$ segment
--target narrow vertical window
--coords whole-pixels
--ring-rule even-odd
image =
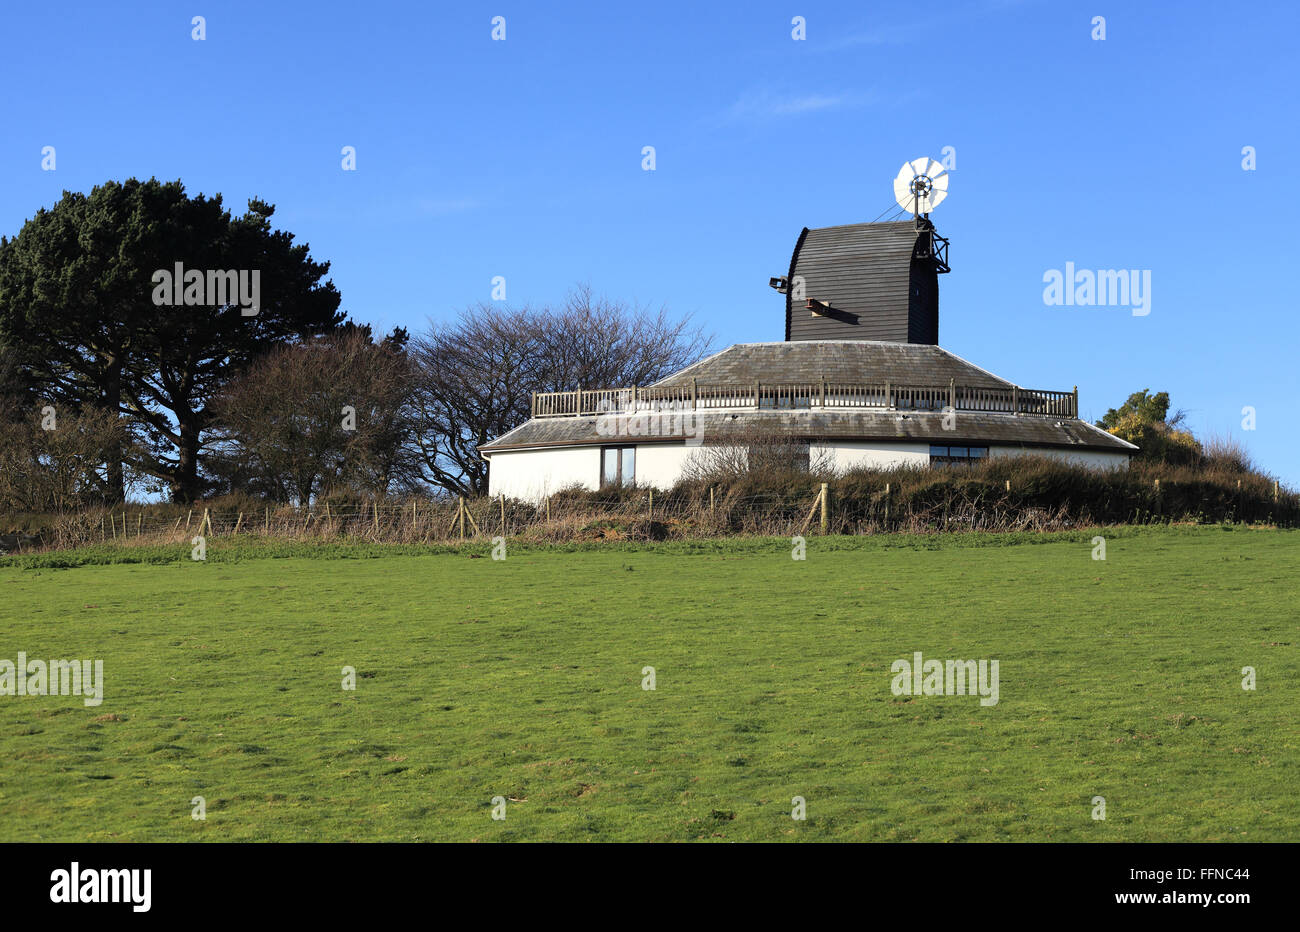
[[[619,485],[619,448],[602,448],[602,459],[601,486],[607,486]]]
[[[635,447],[604,447],[601,452],[601,488],[635,485]]]

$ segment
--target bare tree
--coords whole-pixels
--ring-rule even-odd
[[[541,346],[536,316],[527,311],[495,311],[484,304],[465,312],[454,322],[432,327],[428,333],[414,341],[413,357],[417,377],[411,403],[415,422],[414,440],[430,483],[451,493],[465,495],[484,494],[487,490],[487,465],[477,454],[478,447],[505,432],[528,416],[530,392],[536,387]]]
[[[664,308],[654,312],[593,295],[589,286],[581,285],[573,289],[560,309],[543,311],[537,318],[537,336],[540,343],[536,391],[560,391],[650,384],[700,359],[712,340],[690,324],[690,319],[673,320]]]
[[[68,409],[57,409],[51,405],[29,415],[0,423],[0,507],[11,510],[64,512],[100,503],[106,497],[108,452],[125,446],[125,426],[115,413],[89,408],[79,413]]]
[[[729,484],[741,479],[746,479],[776,483],[794,476],[830,476],[834,471],[833,455],[825,448],[775,426],[758,421],[749,423],[743,428],[716,433],[690,453],[682,467],[685,481]]]
[[[274,349],[233,382],[214,404],[218,439],[214,469],[234,486],[280,501],[294,500],[305,505],[324,492],[350,490],[378,496],[405,482],[409,468],[409,430],[404,413],[410,385],[410,365],[403,348],[405,333],[373,344],[368,333],[360,328],[300,344]]]
[[[413,341],[417,383],[412,397],[415,439],[428,481],[453,494],[475,495],[487,492],[487,467],[477,448],[528,419],[531,392],[646,385],[700,359],[712,342],[687,320],[672,320],[664,309],[657,312],[594,296],[587,286],[579,286],[558,309],[496,309],[484,303],[463,312],[452,322],[432,326],[426,335]]]

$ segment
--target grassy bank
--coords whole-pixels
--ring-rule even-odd
[[[1294,580],[1300,540],[1293,531],[1149,528],[1110,536],[1106,561],[1093,560],[1090,535],[1033,536],[1036,544],[991,535],[811,540],[806,561],[791,560],[790,540],[646,544],[571,550],[512,548],[503,562],[479,552],[382,551],[385,559],[302,559],[306,552],[252,552],[150,563],[0,568],[5,657],[103,658],[107,697],[95,708],[74,697],[0,697],[0,743],[7,767],[0,793],[0,839],[11,840],[545,840],[1285,840],[1299,831]],[[1000,701],[986,708],[973,696],[894,696],[890,664],[917,651],[929,658],[999,659]],[[1242,666],[1257,669],[1258,690],[1242,691]],[[807,799],[807,821],[790,819],[792,797]],[[191,819],[192,797],[206,797],[207,821]],[[356,691],[340,689],[345,665],[357,669]],[[1107,798],[1107,820],[1091,819],[1095,795]],[[496,796],[506,798],[506,820],[489,817]],[[644,667],[655,667],[656,690],[642,690]]]

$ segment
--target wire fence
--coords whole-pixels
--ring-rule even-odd
[[[716,487],[666,495],[647,488],[610,494],[556,495],[533,503],[497,497],[390,500],[309,506],[269,505],[237,507],[140,506],[52,516],[37,535],[5,535],[0,550],[61,549],[104,543],[190,542],[195,538],[263,537],[296,540],[348,539],[403,543],[438,543],[516,537],[557,542],[579,540],[656,540],[748,535],[919,533],[946,531],[1051,531],[1106,524],[1143,524],[1176,521],[1294,524],[1298,505],[1290,493],[1279,502],[1276,484],[1272,496],[1229,497],[1204,510],[1177,504],[1157,480],[1142,498],[1116,508],[1112,502],[1097,502],[1095,507],[1029,500],[1013,493],[1011,485],[944,488],[931,496],[901,495],[890,486],[841,494],[825,482],[797,492],[739,493]]]
[[[643,495],[574,500],[557,497],[532,503],[496,497],[377,503],[346,507],[264,506],[258,509],[195,508],[179,515],[161,514],[146,507],[59,516],[39,542],[58,549],[101,543],[188,541],[197,536],[211,537],[256,536],[301,540],[355,539],[405,543],[436,542],[523,536],[557,540],[586,539],[658,539],[681,536],[712,536],[739,533],[780,533],[809,524],[809,513],[819,494],[802,503],[783,503],[774,496],[750,495],[688,501],[658,497],[648,490]]]

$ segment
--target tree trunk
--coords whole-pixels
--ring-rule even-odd
[[[170,483],[171,498],[174,502],[187,503],[195,501],[201,497],[202,490],[198,474],[198,461],[200,434],[199,422],[196,416],[187,413],[178,420],[178,433],[179,437],[177,467]]]
[[[122,444],[115,438],[105,452],[107,472],[107,496],[109,505],[125,501],[124,460]],[[104,408],[120,419],[122,393],[121,380],[122,368],[119,356],[113,356],[108,359],[106,379],[104,385]]]

